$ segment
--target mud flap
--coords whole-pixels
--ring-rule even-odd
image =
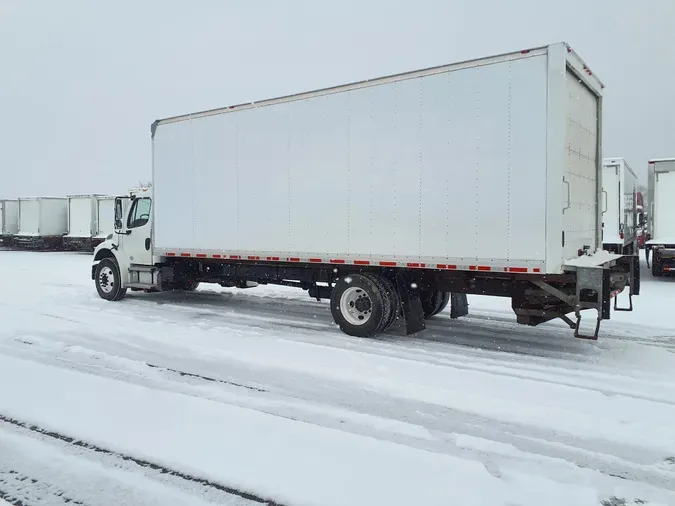
[[[450,297],[450,301],[451,309],[450,316],[452,319],[456,319],[465,316],[469,314],[467,295],[464,293],[451,293]]]
[[[409,276],[404,273],[398,273],[396,276],[396,285],[401,301],[401,315],[404,323],[403,328],[406,335],[414,334],[426,328],[423,308],[419,292],[412,282]]]

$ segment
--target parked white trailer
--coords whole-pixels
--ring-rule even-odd
[[[12,199],[0,199],[0,245],[5,246],[11,246],[13,242],[14,237],[18,231],[18,200]]]
[[[99,195],[96,199],[96,218],[95,231],[93,239],[93,246],[95,247],[106,239],[110,235],[114,233],[115,196],[105,196]]]
[[[61,249],[63,245],[63,237],[67,232],[67,216],[68,202],[66,198],[56,197],[32,197],[28,198],[19,198],[19,229],[13,243],[21,247],[35,249]]]
[[[652,259],[651,263],[652,275],[661,276],[667,272],[675,271],[675,158],[663,158],[649,161],[648,170],[648,203],[649,207],[648,218],[649,222],[648,227],[649,234],[646,244],[646,253],[648,260],[651,252]]]
[[[520,323],[531,325],[562,317],[580,335],[581,309],[592,308],[599,312],[591,338],[596,338],[600,321],[610,317],[610,296],[629,286],[631,295],[639,292],[637,257],[601,252],[601,123],[603,85],[568,45],[560,44],[365,81],[312,92],[165,119],[153,123],[153,190],[116,200],[116,236],[97,247],[92,273],[100,297],[117,301],[128,290],[193,289],[198,281],[245,288],[262,282],[299,286],[318,298],[330,298],[333,316],[344,333],[369,337],[398,324],[407,333],[416,332],[453,297],[451,316],[467,314],[466,293],[509,296]],[[576,322],[566,315],[575,311]]]
[[[67,211],[67,233],[63,238],[64,249],[71,250],[93,250],[93,238],[96,232],[97,220],[97,195],[71,195],[67,197],[68,206]]]
[[[632,254],[637,251],[638,219],[637,197],[638,189],[638,178],[623,157],[604,158],[602,179],[603,195],[603,229],[603,248],[611,252],[623,254]]]

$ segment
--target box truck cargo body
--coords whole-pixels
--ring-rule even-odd
[[[602,228],[604,249],[616,253],[631,254],[637,250],[638,223],[637,190],[638,183],[636,175],[623,158],[605,158],[603,162],[603,172],[602,179],[603,195]]]
[[[651,264],[653,276],[661,276],[665,273],[675,271],[675,158],[664,158],[649,161],[648,170],[648,221],[649,239],[646,243],[646,255],[652,257]]]
[[[11,199],[0,199],[0,245],[5,246],[9,246],[13,243],[13,238],[18,231],[18,201]]]
[[[165,119],[153,123],[153,190],[116,200],[116,236],[97,248],[92,274],[102,298],[121,298],[126,288],[155,290],[192,288],[197,281],[244,287],[260,283],[288,284],[307,289],[312,296],[330,298],[333,316],[343,331],[353,335],[370,336],[398,324],[408,333],[424,329],[424,318],[439,312],[450,300],[452,317],[467,314],[465,293],[486,293],[511,297],[519,322],[534,325],[560,316],[579,332],[580,310],[598,309],[598,321],[609,317],[611,294],[629,286],[635,293],[634,258],[602,252],[600,207],[602,84],[570,47],[561,44],[386,77],[318,91]],[[575,311],[576,323],[565,316]]]
[[[108,236],[114,232],[114,217],[115,197],[111,196],[97,196],[96,201],[96,216],[95,231],[93,241],[94,247],[104,241]]]
[[[66,198],[50,197],[19,198],[19,229],[14,241],[17,246],[36,249],[51,248],[60,249],[63,245],[63,237],[67,232],[67,216],[68,202]]]
[[[68,206],[67,211],[67,216],[68,230],[63,240],[65,250],[92,250],[92,241],[95,233],[97,217],[97,195],[72,195],[67,197]]]

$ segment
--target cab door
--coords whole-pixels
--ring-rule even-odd
[[[152,229],[151,218],[151,212],[152,200],[148,197],[140,197],[132,200],[128,214],[126,214],[126,223],[123,223],[124,231],[120,236],[120,246],[129,260],[129,264],[144,265],[152,265],[152,254],[151,233]]]

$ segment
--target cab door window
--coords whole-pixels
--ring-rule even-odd
[[[134,201],[131,212],[130,211],[127,226],[129,229],[142,227],[147,224],[150,218],[151,204],[151,200],[148,198],[139,198]]]

